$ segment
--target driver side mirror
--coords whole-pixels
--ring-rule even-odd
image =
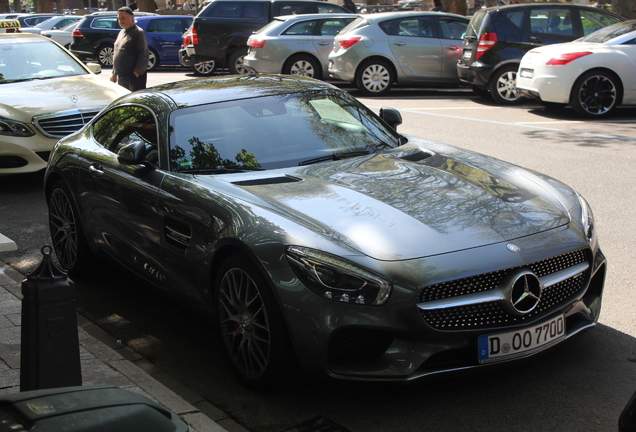
[[[149,169],[155,169],[154,165],[147,160],[146,144],[140,140],[126,145],[119,150],[117,155],[117,159],[120,164],[129,165],[142,165]]]
[[[402,119],[401,115],[397,109],[391,108],[381,108],[379,114],[380,118],[386,122],[389,126],[396,130],[398,125],[402,124]]]

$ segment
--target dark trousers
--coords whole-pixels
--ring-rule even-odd
[[[136,78],[134,74],[128,75],[118,75],[118,84],[126,88],[131,91],[134,91],[146,88],[147,76],[147,72]]]

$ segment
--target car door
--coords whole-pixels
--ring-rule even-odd
[[[156,205],[159,188],[164,176],[162,170],[145,168],[140,165],[123,165],[117,161],[117,152],[126,145],[141,142],[147,146],[148,152],[147,160],[158,161],[158,157],[153,157],[153,148],[158,156],[156,123],[154,114],[147,109],[139,106],[124,106],[113,109],[99,118],[94,124],[92,129],[95,146],[94,151],[84,153],[85,159],[80,162],[80,206],[83,210],[84,224],[103,250],[149,280],[159,284],[161,279],[160,250],[160,226],[157,215]]]
[[[319,55],[321,63],[324,65],[328,64],[328,57],[333,48],[333,40],[340,30],[353,21],[354,18],[331,18],[320,20],[317,34],[312,40],[314,46],[315,52]]]
[[[442,57],[440,77],[445,80],[450,80],[454,81],[458,80],[457,68],[457,64],[461,57],[462,53],[462,43],[468,24],[468,20],[445,16],[439,18],[437,22],[439,30],[439,36],[442,49]]]
[[[388,39],[389,48],[403,76],[414,81],[439,80],[441,75],[443,54],[440,40],[435,37],[433,18],[426,15],[426,17],[406,17],[395,20]]]
[[[162,62],[178,62],[178,52],[181,47],[182,41],[182,35],[191,24],[187,19],[176,17],[163,17],[151,19],[147,27],[148,44],[157,51]]]

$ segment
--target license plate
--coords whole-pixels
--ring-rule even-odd
[[[463,54],[463,58],[466,59],[470,59],[471,57],[472,51],[470,50],[464,50]]]
[[[522,68],[519,72],[520,77],[525,78],[531,79],[533,76],[533,69],[530,69]]]
[[[479,337],[478,341],[479,351],[479,362],[484,363],[500,361],[526,356],[544,349],[565,338],[565,317],[561,315],[550,320],[526,329]]]

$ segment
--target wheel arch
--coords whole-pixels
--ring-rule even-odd
[[[569,100],[571,101],[573,96],[574,88],[574,84],[584,75],[589,73],[602,72],[606,73],[612,76],[616,80],[617,88],[618,93],[617,98],[616,106],[621,105],[623,97],[624,91],[624,85],[619,75],[612,70],[605,67],[598,66],[584,71],[577,76],[571,89],[570,90]]]

